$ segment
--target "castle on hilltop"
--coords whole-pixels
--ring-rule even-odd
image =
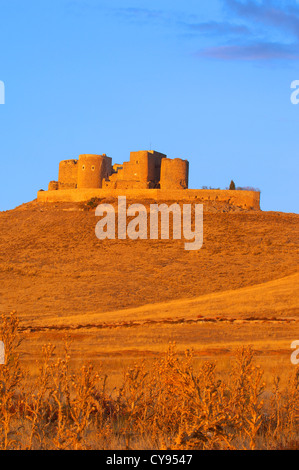
[[[105,154],[101,155],[86,154],[80,155],[78,160],[73,159],[61,161],[59,165],[59,172],[58,181],[50,181],[48,191],[56,190],[75,189],[121,189],[125,190],[140,189],[182,190],[188,188],[189,162],[178,158],[174,159],[170,159],[164,154],[154,151],[138,151],[130,153],[130,161],[122,164],[112,164],[112,159]]]
[[[260,210],[260,193],[256,191],[188,189],[189,177],[189,161],[177,158],[171,159],[161,153],[152,150],[148,151],[130,152],[130,161],[119,164],[112,164],[112,159],[105,154],[101,155],[87,154],[80,155],[78,159],[65,160],[60,162],[59,169],[58,181],[51,181],[47,191],[41,190],[37,192],[37,200],[42,203],[53,202],[85,202],[94,199],[124,196],[136,200],[151,199],[157,201],[181,201],[216,202],[222,204],[234,205],[246,209]]]

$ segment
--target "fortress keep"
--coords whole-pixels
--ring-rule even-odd
[[[79,189],[99,189],[103,188],[118,189],[187,189],[188,185],[189,161],[178,159],[172,160],[167,158],[164,154],[154,151],[139,151],[130,153],[130,161],[122,164],[114,164],[112,167],[112,159],[105,154],[101,155],[94,155],[90,154],[80,155],[78,160],[66,160],[60,162],[58,181],[51,181],[48,190]]]
[[[112,159],[106,155],[86,154],[80,155],[78,159],[65,160],[60,162],[59,167],[58,181],[50,181],[48,191],[39,190],[37,198],[41,202],[81,202],[96,198],[127,196],[133,199],[145,199],[177,201],[184,200],[197,200],[197,202],[212,201],[234,205],[247,209],[260,209],[260,193],[256,191],[204,190],[188,189],[189,179],[189,161],[178,158],[172,159],[159,152],[150,150],[151,151],[139,151],[130,153],[130,160],[123,163],[112,164]]]

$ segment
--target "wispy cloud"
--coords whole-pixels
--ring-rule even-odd
[[[193,23],[185,23],[184,26],[190,30],[196,33],[208,34],[213,35],[223,35],[227,36],[236,35],[250,35],[250,30],[247,25],[228,23],[230,22],[221,22],[209,21],[211,22]]]
[[[190,18],[190,16],[179,13],[173,10],[145,8],[129,6],[125,7],[114,6],[112,1],[110,4],[105,2],[103,3],[98,0],[68,0],[66,5],[68,13],[80,15],[89,15],[93,14],[95,15],[99,13],[107,15],[117,20],[124,20],[132,23],[156,25],[161,24],[165,25],[176,24],[182,16],[183,17]]]
[[[221,60],[267,61],[298,60],[299,56],[299,1],[295,0],[218,0],[223,8],[221,19],[203,21],[199,14],[189,14],[171,9],[156,9],[136,7],[126,7],[100,6],[96,0],[70,0],[69,5],[72,10],[80,8],[80,15],[84,11],[91,13],[99,9],[107,14],[135,23],[144,25],[148,24],[170,28],[182,37],[192,38],[195,50],[197,44],[201,44],[201,48],[197,47],[196,56]]]
[[[181,21],[191,21],[194,16],[186,14],[186,13],[173,10],[159,9],[144,8],[136,7],[123,7],[121,8],[115,8],[111,9],[114,15],[127,19],[133,22],[146,22],[152,24],[150,25],[156,24],[173,25],[178,26]]]
[[[124,8],[121,8],[115,9],[115,12],[119,14],[119,15],[126,16],[130,18],[141,19],[139,18],[150,19],[164,19],[166,15],[167,16],[165,11],[161,10],[152,10],[147,8],[128,7]]]
[[[277,43],[268,43],[263,42],[259,43],[255,43],[251,45],[230,45],[207,48],[199,53],[197,54],[202,57],[208,57],[217,59],[230,60],[258,61],[282,59],[291,60],[299,59],[299,47],[290,45],[290,46]]]
[[[219,44],[211,46],[199,51],[197,55],[216,59],[231,60],[263,61],[284,60],[298,60],[299,56],[299,4],[293,0],[287,0],[283,1],[275,0],[262,0],[258,1],[250,0],[245,1],[235,0],[223,0],[224,12],[229,15],[233,22],[240,22],[247,30],[246,34],[241,30],[239,35],[236,29],[235,41],[232,41],[231,32],[225,21],[219,24],[218,29],[222,24],[224,32],[227,28],[227,38]]]
[[[280,31],[285,31],[289,34],[292,34],[299,38],[299,6],[296,2],[287,0],[283,2],[279,2],[274,0],[265,0],[261,2],[258,2],[251,0],[245,2],[241,2],[237,0],[225,0],[225,5],[229,10],[240,18],[250,21],[250,20],[261,24],[266,27],[271,27]]]
[[[231,60],[262,61],[287,60],[298,60],[299,56],[299,5],[296,0],[221,0],[223,7],[223,20],[201,22],[196,15],[192,18],[174,11],[158,10],[152,10],[148,8],[119,8],[116,13],[132,20],[158,22],[176,25],[177,29],[187,31],[189,36],[196,38],[204,37],[210,44],[196,53],[197,57],[209,57],[214,59]]]

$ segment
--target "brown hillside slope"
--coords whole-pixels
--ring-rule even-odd
[[[294,274],[298,271],[298,250],[299,216],[294,214],[251,212],[204,212],[204,247],[198,252],[184,251],[182,241],[99,241],[95,236],[94,231],[97,220],[93,211],[83,211],[81,205],[61,204],[40,204],[33,202],[11,211],[0,213],[0,310],[6,312],[15,309],[23,320],[47,319],[112,311],[178,299],[187,299],[218,292],[233,290],[267,282]]]
[[[170,341],[174,341],[179,352],[192,348],[196,357],[209,358],[229,356],[240,346],[251,345],[259,356],[263,356],[263,363],[268,372],[283,374],[291,371],[293,366],[290,361],[291,343],[298,337],[299,311],[298,301],[299,273],[284,278],[245,288],[205,295],[197,298],[185,300],[177,300],[121,310],[63,317],[31,318],[27,321],[22,320],[24,342],[22,346],[22,357],[31,369],[35,359],[39,359],[44,344],[49,343],[55,344],[60,351],[66,334],[72,340],[71,355],[75,362],[90,360],[101,363],[110,375],[113,370],[115,384],[122,376],[123,368],[136,361],[146,358],[150,359],[165,351]],[[222,367],[226,368],[225,361]]]
[[[296,324],[299,320],[299,272],[290,276],[249,287],[203,295],[192,299],[182,299],[159,303],[145,305],[138,307],[106,312],[88,313],[58,318],[54,316],[45,318],[41,317],[24,319],[22,323],[24,328],[29,327],[37,331],[43,330],[45,328],[50,330],[63,329],[77,329],[94,327],[103,329],[108,328],[136,326],[142,326],[156,322],[160,325],[183,323],[212,323],[223,322],[238,323],[239,319],[243,323],[261,323],[265,321],[272,323],[283,322]]]

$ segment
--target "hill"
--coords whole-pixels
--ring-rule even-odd
[[[204,220],[204,247],[197,252],[183,250],[183,241],[122,240],[98,241],[94,232],[97,220],[93,210],[87,210],[87,205],[62,203],[44,204],[33,201],[14,210],[0,213],[1,242],[0,247],[1,312],[17,311],[27,338],[31,343],[30,355],[38,355],[41,344],[60,339],[65,332],[70,332],[75,340],[74,349],[90,357],[101,357],[107,354],[158,352],[171,340],[175,340],[182,348],[191,346],[198,350],[221,350],[242,343],[254,343],[260,349],[286,351],[298,331],[298,250],[299,216],[295,214],[240,210],[225,206],[205,205]],[[147,206],[151,201],[142,201]]]

